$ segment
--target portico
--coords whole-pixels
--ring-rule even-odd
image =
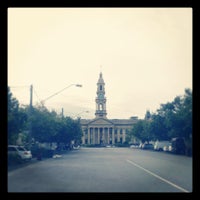
[[[83,129],[84,135],[82,139],[82,142],[84,145],[86,140],[87,142],[85,143],[90,144],[111,144],[120,143],[118,142],[124,143],[125,141],[125,137],[126,129],[115,129],[113,125],[113,127],[95,127],[97,126],[91,127],[89,125],[88,129],[84,130]],[[87,134],[86,132],[87,130]],[[121,133],[122,131],[122,135]]]
[[[111,120],[99,118],[100,119],[89,120],[83,119],[81,120],[83,135],[82,140],[82,144],[103,144],[107,145],[111,144],[113,145],[116,143],[124,143],[126,140],[126,135],[128,130],[132,128],[133,125],[136,121],[132,119],[121,119],[116,120],[116,119]]]

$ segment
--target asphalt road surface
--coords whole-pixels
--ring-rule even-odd
[[[62,157],[52,158],[30,163],[14,170],[8,171],[8,192],[74,192],[88,193],[126,192],[130,193],[139,192],[172,192],[179,193],[192,192],[192,158],[180,155],[175,155],[163,152],[158,152],[146,150],[125,148],[81,148],[78,150],[74,150],[62,155]]]

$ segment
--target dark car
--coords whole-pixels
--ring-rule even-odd
[[[148,149],[153,150],[154,149],[154,145],[150,143],[146,143],[142,145],[142,149]]]
[[[185,154],[186,148],[185,142],[184,139],[185,138],[179,137],[175,138],[172,138],[171,143],[171,152],[177,154]]]

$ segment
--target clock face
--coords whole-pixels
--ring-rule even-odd
[[[99,95],[100,100],[101,99],[103,99],[103,94],[101,92]]]

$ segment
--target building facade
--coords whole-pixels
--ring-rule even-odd
[[[95,118],[90,120],[88,119],[81,119],[81,125],[83,133],[82,142],[82,144],[99,144],[108,145],[112,144],[113,145],[116,143],[122,143],[126,142],[126,135],[128,131],[129,130],[130,130],[137,121],[137,117],[133,117],[129,119],[108,119],[107,117],[106,102],[107,100],[105,96],[105,82],[104,82],[102,73],[100,73],[99,78],[97,84],[97,90],[96,94],[97,94],[95,101],[96,103],[96,107]]]

